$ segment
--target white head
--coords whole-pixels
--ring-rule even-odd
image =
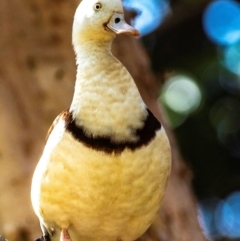
[[[109,41],[113,39],[116,34],[129,34],[134,36],[138,36],[139,32],[125,22],[124,17],[123,9],[121,0],[82,0],[77,9],[74,17],[73,30],[72,40],[75,47],[85,41],[94,40],[105,41]]]

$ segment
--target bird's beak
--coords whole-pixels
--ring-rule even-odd
[[[116,33],[117,34],[125,34],[130,35],[136,37],[140,36],[140,35],[139,31],[134,28],[125,22],[124,18],[124,14],[122,13],[114,12],[110,19],[109,20],[106,25],[107,29],[108,29]]]

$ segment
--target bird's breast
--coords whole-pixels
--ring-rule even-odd
[[[63,134],[62,138],[49,155],[44,154],[34,174],[38,176],[35,180],[34,188],[39,188],[38,196],[33,197],[35,206],[44,223],[54,224],[62,228],[67,228],[75,234],[84,236],[90,233],[95,237],[105,237],[101,235],[127,235],[134,239],[149,226],[158,210],[161,202],[169,172],[170,165],[169,146],[165,133],[162,129],[157,134],[153,141],[146,146],[133,151],[128,149],[117,155],[94,150],[75,140],[73,136],[67,132]]]

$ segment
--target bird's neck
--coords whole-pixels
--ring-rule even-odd
[[[137,88],[131,76],[124,66],[110,53],[111,43],[87,43],[87,44],[75,49],[78,68],[74,96],[70,109],[77,124],[85,129],[85,132],[90,135],[103,136],[111,136],[114,141],[130,140],[135,138],[135,130],[142,127],[147,114],[145,107]]]

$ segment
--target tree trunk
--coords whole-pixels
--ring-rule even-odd
[[[1,178],[0,187],[0,234],[4,235],[9,241],[31,240],[41,235],[37,218],[33,212],[30,201],[30,188],[32,175],[43,148],[47,130],[56,115],[69,106],[72,97],[76,71],[75,58],[71,44],[71,28],[74,12],[78,3],[78,0],[46,0],[16,1],[0,0],[0,27],[1,31],[0,46],[0,161],[0,174]],[[163,206],[155,222],[140,240],[179,241],[201,241],[205,239],[199,226],[197,218],[196,204],[191,188],[191,173],[185,165],[178,151],[172,132],[165,126],[171,141],[173,156],[173,166]],[[133,76],[146,103],[156,116],[163,122],[163,115],[157,101],[157,96],[161,81],[151,73],[149,59],[139,41],[129,37],[119,37],[114,41],[113,52],[126,66]]]

